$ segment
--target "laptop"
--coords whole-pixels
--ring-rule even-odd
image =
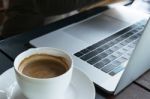
[[[150,68],[150,50],[148,46],[148,42],[150,42],[150,38],[148,32],[150,28],[150,21],[145,28],[145,25],[149,17],[149,15],[142,13],[136,11],[126,7],[118,6],[119,7],[112,8],[82,21],[65,27],[42,36],[34,39],[30,41],[30,44],[36,47],[52,47],[61,49],[66,51],[72,55],[74,62],[74,67],[77,68],[86,74],[94,83],[107,92],[114,94],[118,93],[133,81]],[[140,36],[142,38],[139,40]]]

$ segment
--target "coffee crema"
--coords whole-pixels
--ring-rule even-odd
[[[62,57],[56,56],[45,54],[37,54],[33,55],[29,57],[24,59],[21,63],[18,69],[19,69],[20,72],[27,76],[35,78],[50,78],[58,76],[64,74],[69,68],[68,63],[67,65],[66,59]]]

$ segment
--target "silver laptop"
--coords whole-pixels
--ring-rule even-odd
[[[53,47],[61,49],[66,51],[71,54],[74,60],[74,66],[83,72],[97,85],[102,88],[106,91],[115,94],[119,92],[146,71],[150,68],[150,50],[148,46],[148,42],[150,42],[150,36],[148,33],[150,29],[150,21],[145,29],[144,27],[146,23],[149,16],[143,13],[137,12],[129,8],[118,6],[120,7],[112,8],[104,12],[97,15],[91,17],[82,21],[68,26],[52,32],[32,40],[30,42],[33,46],[38,47]],[[139,41],[141,35],[143,36]],[[136,49],[134,48],[137,43]],[[142,34],[144,30],[144,34]],[[140,42],[137,44],[138,41]]]

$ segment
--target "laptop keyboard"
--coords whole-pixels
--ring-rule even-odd
[[[124,70],[125,66],[123,65],[122,64],[128,61],[135,47],[138,40],[142,34],[143,29],[144,31],[144,25],[147,23],[145,22],[147,21],[143,20],[139,22],[138,22],[135,24],[130,26],[107,38],[92,45],[74,54],[76,56],[90,64],[106,73],[107,73],[112,76],[116,75],[118,73],[123,70]]]

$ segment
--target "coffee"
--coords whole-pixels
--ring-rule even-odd
[[[19,69],[20,72],[27,76],[37,78],[50,78],[58,76],[65,73],[69,68],[69,67],[65,59],[66,58],[51,55],[45,54],[36,54],[34,55],[33,55],[29,57],[24,59],[21,63],[18,69]]]

